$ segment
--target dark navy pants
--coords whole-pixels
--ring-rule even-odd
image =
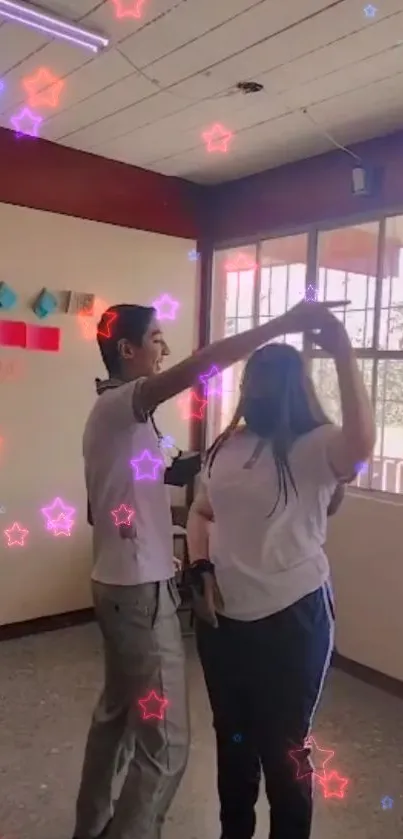
[[[255,830],[255,805],[258,797],[260,778],[263,771],[270,810],[270,839],[309,839],[312,819],[312,778],[307,749],[303,780],[297,777],[297,766],[290,756],[290,750],[302,748],[308,735],[330,661],[333,644],[334,612],[329,588],[324,586],[282,611],[258,621],[246,622],[220,617],[218,630],[200,621],[197,626],[197,643],[212,710],[217,743],[218,788],[223,839],[251,839]]]

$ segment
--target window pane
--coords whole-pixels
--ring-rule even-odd
[[[374,334],[374,311],[378,250],[379,224],[375,222],[359,226],[347,227],[320,233],[318,240],[318,300],[344,299],[350,301],[348,307],[335,313],[344,322],[353,345],[358,348],[369,348],[373,346]]]
[[[386,220],[385,249],[383,261],[383,274],[381,300],[379,347],[384,350],[403,350],[403,216],[397,216]]]
[[[403,493],[403,361],[393,360],[380,360],[378,364],[378,376],[376,409],[377,439],[374,460],[374,471],[371,488],[384,490],[395,493]]]

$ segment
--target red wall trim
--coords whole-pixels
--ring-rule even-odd
[[[356,196],[352,195],[352,170],[357,163],[349,154],[338,151],[290,164],[213,188],[209,197],[210,213],[205,214],[206,234],[211,235],[216,243],[252,238],[275,231],[298,229],[316,222],[336,221],[363,214],[374,214],[403,207],[403,131],[351,147],[362,159],[364,165],[383,168],[383,174],[380,186],[372,197]]]
[[[48,141],[23,136],[19,138],[11,131],[0,127],[0,202],[8,203],[67,215],[185,238],[197,239],[199,234],[199,199],[203,188],[180,179],[166,176],[59,145]]]

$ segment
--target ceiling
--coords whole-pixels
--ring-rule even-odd
[[[48,37],[16,23],[0,23],[0,125],[10,129],[10,119],[28,102],[22,80],[33,77],[42,66],[64,82],[56,107],[39,108],[35,113],[43,117],[39,135],[57,143],[169,175],[177,175],[199,183],[217,183],[331,150],[333,144],[329,136],[342,145],[377,136],[403,126],[403,21],[402,0],[374,0],[373,8],[363,0],[158,0],[143,0],[141,19],[116,17],[116,2],[128,9],[136,0],[44,0],[40,7],[110,37],[110,47],[95,57],[84,49]],[[217,122],[232,134],[227,152],[208,151],[202,135]],[[247,95],[234,91],[237,81],[254,80],[264,85],[263,92]]]

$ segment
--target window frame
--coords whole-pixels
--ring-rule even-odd
[[[252,316],[253,327],[259,324],[259,302],[261,286],[262,250],[265,242],[305,234],[307,238],[306,270],[305,277],[305,292],[312,283],[314,277],[316,288],[318,282],[319,254],[318,247],[320,234],[337,230],[347,229],[372,222],[379,225],[378,233],[375,284],[373,342],[371,348],[355,348],[357,359],[367,359],[373,361],[370,393],[372,405],[375,412],[378,395],[378,384],[379,364],[380,360],[403,361],[403,350],[387,350],[379,348],[380,327],[382,304],[382,289],[387,221],[396,217],[403,217],[403,207],[387,209],[377,213],[360,213],[349,217],[337,218],[318,223],[262,232],[253,237],[244,237],[235,240],[214,242],[213,265],[217,256],[222,252],[245,248],[254,249],[256,269],[254,300]],[[383,499],[400,497],[401,493],[396,493],[371,487],[373,476],[373,459],[370,460],[368,470],[368,486],[356,486],[349,488],[352,493],[377,495]],[[303,337],[303,352],[309,367],[315,359],[329,358],[322,350],[313,348]],[[211,317],[210,324],[214,323]]]

